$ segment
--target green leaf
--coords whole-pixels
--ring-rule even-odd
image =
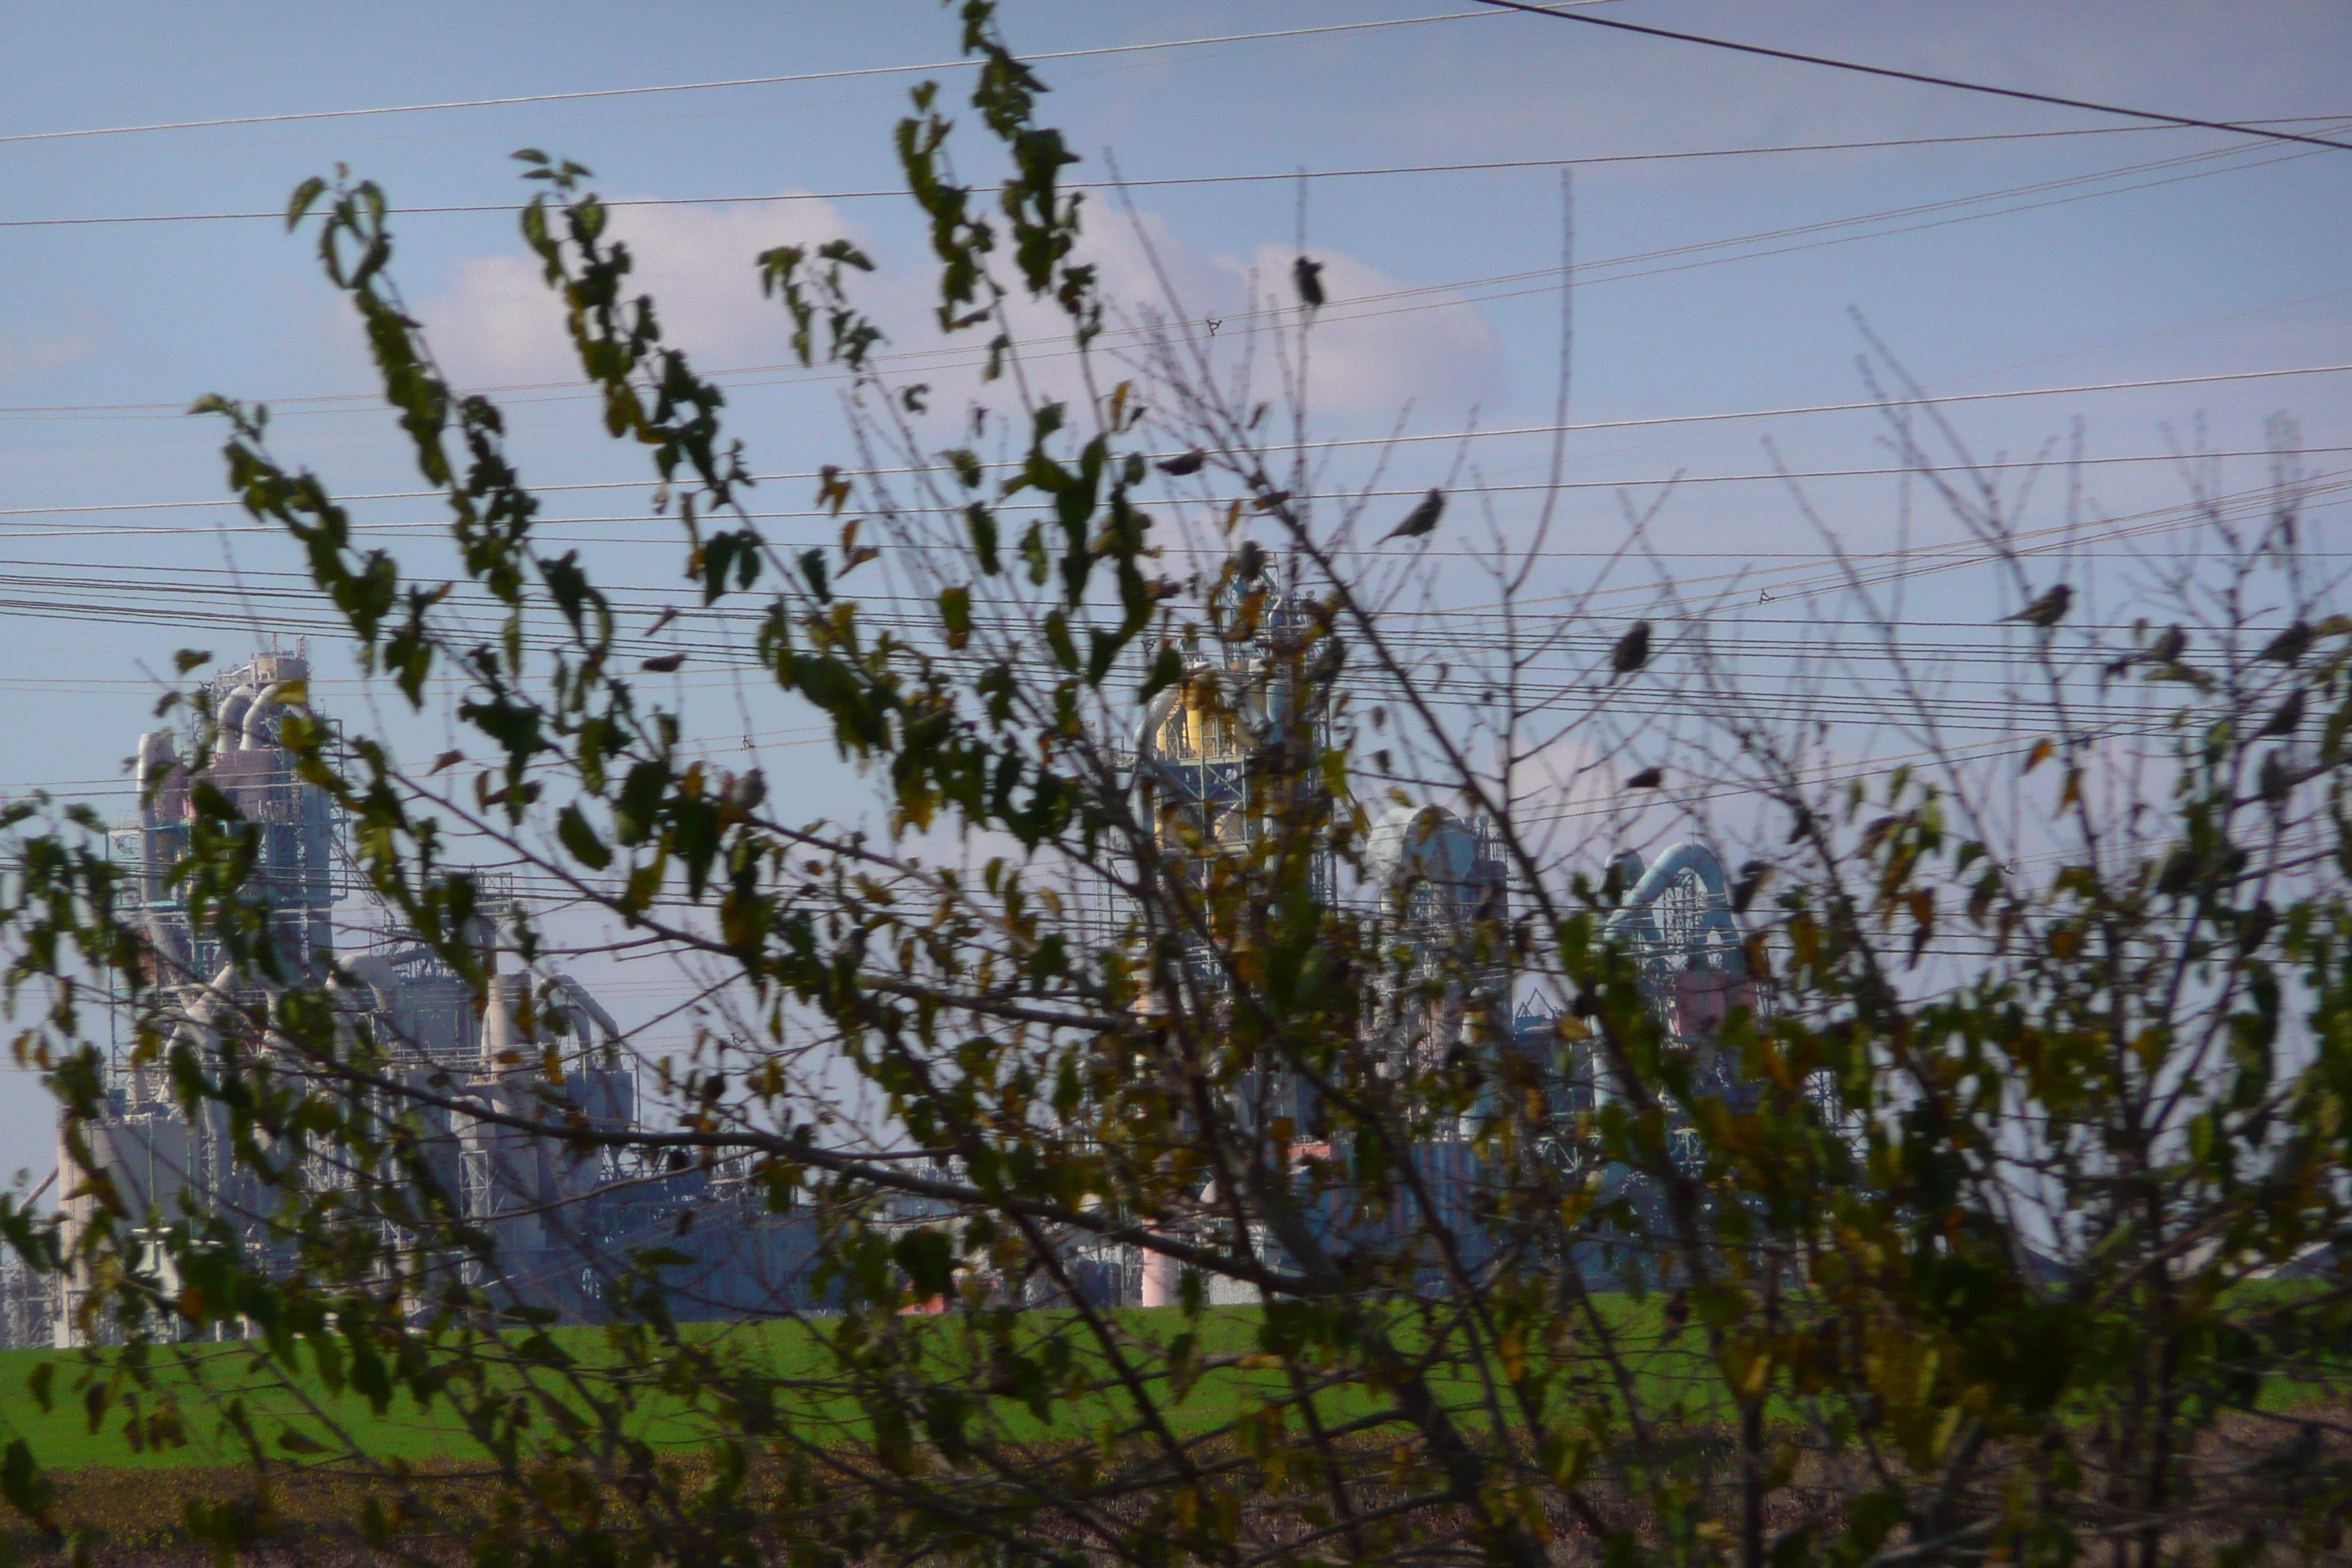
[[[289,231],[292,230],[309,212],[327,188],[327,181],[314,175],[298,186],[290,197],[286,215],[286,226]]]
[[[952,1283],[953,1259],[949,1237],[936,1230],[919,1229],[903,1236],[893,1247],[893,1257],[908,1275],[914,1295],[920,1300],[945,1295]]]
[[[612,852],[590,826],[577,804],[566,804],[559,815],[557,837],[576,860],[593,870],[602,870],[611,864]]]
[[[1056,663],[1066,670],[1075,672],[1078,668],[1079,660],[1066,618],[1059,609],[1047,613],[1044,622],[1044,630]]]

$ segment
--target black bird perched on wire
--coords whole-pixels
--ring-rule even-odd
[[[641,669],[648,673],[664,674],[673,672],[679,668],[685,661],[687,656],[682,653],[672,653],[646,658],[641,661]]]
[[[2125,655],[2105,666],[2105,676],[2112,678],[2123,674],[2133,666],[2143,662],[2160,667],[2170,667],[2178,664],[2187,647],[2187,635],[2179,625],[2174,624],[2158,637],[2147,648]]]
[[[767,787],[762,770],[755,765],[740,775],[731,775],[727,778],[721,791],[722,800],[744,813],[756,810],[767,797]]]
[[[1302,301],[1308,310],[1319,310],[1327,300],[1320,276],[1324,265],[1301,254],[1294,262],[1294,279]]]
[[[1186,477],[1199,472],[1204,464],[1206,455],[1202,449],[1196,447],[1184,453],[1159,461],[1156,466],[1163,473],[1171,477]]]
[[[1610,660],[1613,675],[1622,675],[1638,670],[1646,663],[1649,656],[1653,627],[1647,620],[1638,620],[1620,638],[1612,648]]]
[[[1445,498],[1441,489],[1432,488],[1427,494],[1384,539],[1423,537],[1433,531],[1442,516],[1445,506]]]
[[[1662,767],[1653,766],[1636,772],[1625,780],[1625,787],[1629,789],[1654,789],[1662,787],[1664,781],[1664,773]]]
[[[2047,629],[2055,626],[2065,616],[2071,605],[2073,591],[2069,585],[2063,583],[2054,586],[2030,603],[2021,610],[2002,618],[2006,621],[2021,623],[2038,628]]]
[[[2293,666],[2297,664],[2316,640],[2316,633],[2308,623],[2299,620],[2282,631],[2263,648],[2259,656],[2262,659]]]
[[[2293,691],[2259,732],[2262,738],[2278,737],[2292,734],[2299,728],[2305,713],[2305,694],[2303,689],[2299,688]]]

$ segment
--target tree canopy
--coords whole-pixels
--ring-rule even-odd
[[[1890,353],[1875,356],[1889,439],[2014,594],[2001,747],[1956,740],[1931,666],[1853,554],[1821,592],[1858,643],[1744,647],[1725,588],[1668,582],[1649,602],[1528,593],[1560,517],[1474,522],[1461,496],[1334,489],[1305,424],[1322,282],[1305,256],[1244,330],[1215,339],[1174,300],[1107,300],[1082,235],[1119,217],[1070,192],[1041,81],[976,0],[960,11],[977,79],[958,118],[926,83],[895,143],[933,253],[938,340],[974,346],[986,373],[962,406],[893,372],[858,289],[873,261],[846,241],[758,256],[802,363],[844,375],[842,458],[815,478],[835,544],[780,545],[749,514],[752,468],[720,387],[667,341],[585,168],[526,150],[520,227],[614,441],[642,450],[697,613],[732,617],[739,668],[818,714],[877,812],[866,827],[802,817],[793,790],[707,759],[583,552],[546,546],[499,405],[450,384],[398,288],[390,196],[342,171],[297,190],[287,214],[357,318],[416,470],[446,507],[456,571],[424,576],[356,529],[329,479],[276,457],[266,408],[210,397],[236,497],[300,545],[362,668],[416,709],[454,691],[464,745],[437,761],[289,708],[278,739],[347,820],[354,867],[419,943],[492,1005],[495,951],[530,965],[592,929],[699,964],[728,1000],[655,1074],[659,1114],[604,1121],[566,1099],[566,1014],[543,990],[516,992],[503,1100],[418,1068],[411,1043],[353,1023],[353,976],[287,946],[257,866],[267,827],[204,780],[221,739],[187,702],[191,830],[171,879],[229,976],[166,973],[93,814],[14,805],[0,908],[20,1055],[58,1094],[90,1218],[72,1227],[11,1203],[0,1225],[29,1268],[78,1278],[86,1352],[33,1375],[143,1448],[226,1439],[250,1467],[247,1494],[190,1505],[189,1530],[226,1551],[265,1539],[274,1494],[328,1466],[370,1478],[352,1523],[385,1552],[541,1563],[1911,1563],[2313,1560],[2340,1551],[2352,1488],[2345,1397],[2352,1040],[2347,630],[2308,559],[2292,455],[2252,500],[2201,489],[2179,556],[2147,559],[2120,620],[2047,576],[2067,559]],[[680,1306],[683,1230],[594,1260],[593,1323],[520,1287],[435,1150],[454,1116],[609,1169],[704,1172],[810,1237],[797,1289],[715,1324]],[[91,1150],[113,1083],[97,1020],[112,1005],[136,1021],[128,1063],[186,1117],[218,1119],[257,1208],[143,1207]],[[1614,859],[1616,828],[1663,801],[1727,879]],[[12,1443],[0,1489],[38,1528],[69,1529],[37,1444]],[[473,863],[494,853],[562,892],[562,914],[494,901]],[[1866,710],[1914,742],[1897,763],[1855,763],[1844,724]],[[1666,942],[1657,889],[1683,888],[1704,941]],[[387,1439],[394,1417],[449,1435],[426,1454]],[[1627,516],[1619,557],[1646,560],[1646,516]]]

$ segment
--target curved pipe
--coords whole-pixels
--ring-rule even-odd
[[[223,966],[199,996],[184,1007],[181,1017],[173,1026],[173,1036],[201,1050],[205,1044],[205,1037],[211,1032],[211,1020],[230,1003],[230,988],[237,974],[236,965],[230,963]]]
[[[250,683],[239,685],[223,698],[216,712],[217,726],[216,749],[223,751],[237,750],[241,746],[247,715],[259,693]]]
[[[608,1011],[579,983],[566,973],[557,973],[549,977],[549,986],[587,1015],[604,1031],[607,1043],[618,1045],[623,1037],[623,1033]]]
[[[1655,863],[1648,867],[1604,926],[1605,935],[1645,935],[1655,941],[1659,935],[1649,909],[1685,870],[1696,873],[1706,893],[1700,921],[1705,929],[1737,935],[1737,927],[1731,917],[1727,882],[1719,862],[1710,850],[1691,840],[1672,846]]]
[[[401,986],[401,976],[388,957],[379,954],[362,954],[341,961],[339,967],[344,979],[355,987],[364,986],[372,993],[376,1011],[394,1011]]]
[[[307,710],[302,703],[286,703],[283,695],[289,684],[300,683],[274,682],[261,691],[247,710],[243,727],[244,747],[249,750],[266,749],[277,744],[276,723],[288,713]]]

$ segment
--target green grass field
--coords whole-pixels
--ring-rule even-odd
[[[353,1450],[432,1468],[465,1466],[482,1452],[446,1400],[422,1406],[404,1391],[379,1415],[356,1394],[330,1394],[309,1363],[291,1379],[246,1342],[177,1347],[157,1356],[156,1391],[137,1406],[116,1405],[93,1432],[77,1385],[93,1371],[83,1352],[0,1351],[0,1435],[26,1439],[40,1467],[55,1471],[216,1467],[242,1462],[245,1451],[225,1429],[225,1411],[236,1400],[274,1453],[289,1459],[333,1458]],[[837,1384],[826,1321],[695,1326],[692,1338],[774,1381],[778,1415],[803,1439],[855,1446],[867,1436],[864,1411]],[[1638,1389],[1654,1419],[1702,1425],[1727,1413],[1718,1375],[1695,1329],[1664,1343],[1663,1300],[1601,1297],[1601,1310],[1631,1363]],[[1266,1400],[1289,1395],[1288,1374],[1273,1367],[1225,1366],[1201,1377],[1166,1413],[1180,1432],[1213,1431]],[[1121,1326],[1139,1341],[1161,1341],[1190,1329],[1209,1356],[1245,1356],[1257,1350],[1261,1316],[1255,1307],[1211,1308],[1191,1321],[1172,1310],[1120,1311]],[[1003,1400],[996,1406],[1010,1436],[1024,1440],[1076,1437],[1130,1421],[1134,1407],[1125,1393],[1109,1387],[1056,1406],[1049,1425]],[[638,1394],[630,1420],[636,1434],[686,1448],[719,1430],[719,1418],[683,1394],[651,1388]],[[970,1352],[957,1317],[905,1320],[919,1352],[950,1379],[967,1370]],[[131,1415],[152,1411],[159,1394],[177,1405],[186,1441],[141,1448],[125,1435]],[[551,1333],[593,1382],[613,1364],[603,1330],[571,1327]],[[1069,1333],[1097,1379],[1108,1384],[1109,1368],[1068,1314],[1038,1310],[1029,1316],[1038,1336]],[[1475,1366],[1439,1369],[1440,1394],[1465,1406],[1482,1404],[1486,1390]],[[2262,1399],[2268,1409],[2287,1409],[2332,1397],[2333,1387],[2273,1380]],[[1322,1418],[1334,1424],[1374,1410],[1375,1393],[1357,1389],[1318,1397]],[[41,1365],[51,1367],[53,1409],[41,1410],[27,1384]],[[279,1445],[288,1428],[319,1447],[294,1451]],[[1605,1383],[1597,1362],[1575,1370]]]
[[[372,1455],[429,1465],[463,1463],[479,1451],[446,1400],[423,1407],[403,1391],[382,1415],[354,1394],[330,1394],[306,1359],[301,1374],[290,1379],[247,1343],[178,1347],[158,1357],[157,1389],[137,1409],[152,1410],[158,1394],[168,1396],[181,1412],[185,1444],[141,1449],[124,1434],[131,1407],[118,1404],[93,1432],[77,1385],[93,1370],[82,1352],[0,1352],[0,1431],[26,1441],[46,1468],[197,1467],[236,1463],[243,1455],[234,1438],[223,1438],[224,1413],[234,1399],[272,1445],[287,1426],[338,1452],[347,1447],[329,1425],[340,1426],[350,1444]],[[866,1424],[854,1400],[829,1385],[832,1354],[818,1338],[822,1323],[701,1326],[690,1331],[709,1346],[751,1361],[782,1384],[778,1413],[806,1438],[858,1440]],[[1290,1386],[1281,1371],[1227,1366],[1201,1378],[1174,1407],[1173,1417],[1184,1431],[1208,1431]],[[1255,1308],[1210,1309],[1188,1325],[1174,1310],[1121,1313],[1130,1331],[1156,1340],[1192,1328],[1210,1355],[1246,1355],[1256,1349],[1260,1315]],[[1014,1435],[1027,1439],[1096,1431],[1104,1421],[1124,1422],[1132,1407],[1122,1394],[1105,1393],[1058,1407],[1051,1426],[1014,1413]],[[657,1440],[688,1446],[711,1428],[683,1396],[656,1393],[639,1398],[636,1430]],[[601,1330],[555,1330],[554,1337],[593,1375],[608,1358]],[[1613,1310],[1632,1340],[1656,1346],[1655,1303],[1620,1300]],[[946,1368],[960,1368],[965,1352],[952,1318],[922,1321]],[[1372,1408],[1370,1393],[1324,1399],[1326,1418],[1342,1419]],[[53,1409],[43,1411],[28,1387],[28,1377],[43,1363],[51,1367]],[[1465,1401],[1479,1397],[1478,1382],[1465,1372],[1444,1380]],[[1062,1313],[1038,1313],[1041,1334],[1073,1329]],[[1663,1395],[1669,1367],[1654,1363],[1644,1382]],[[1693,1370],[1685,1354],[1667,1352],[1684,1369]]]

